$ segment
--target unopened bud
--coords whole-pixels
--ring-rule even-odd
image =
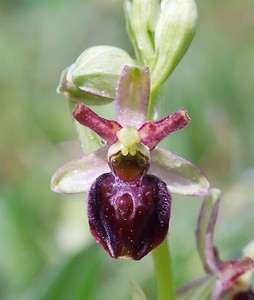
[[[114,98],[118,78],[125,64],[126,65],[135,65],[135,63],[127,53],[123,50],[119,48],[108,46],[96,46],[86,50],[79,56],[70,72],[68,74],[67,80],[72,82],[82,90],[86,92],[94,94],[100,96],[110,98]]]
[[[109,102],[113,101],[113,98],[97,95],[96,94],[87,92],[81,89],[71,81],[66,79],[71,76],[67,75],[72,71],[73,65],[70,66],[63,71],[61,75],[59,84],[57,88],[58,93],[63,95],[67,98],[72,102],[75,103],[79,103],[81,102],[87,105],[98,105],[105,104]]]
[[[160,9],[159,0],[125,0],[125,8],[127,28],[128,33],[131,40],[139,63],[143,65],[147,65],[150,67],[152,66],[155,57],[154,48],[153,33],[155,28],[156,22]]]
[[[172,72],[187,50],[194,36],[196,30],[197,16],[197,8],[194,0],[163,0],[161,3],[161,12],[158,19],[154,35],[155,50],[156,56],[156,61],[151,71],[151,77],[152,91],[156,90],[167,78]]]

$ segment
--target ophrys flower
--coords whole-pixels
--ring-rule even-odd
[[[66,164],[55,173],[52,179],[52,189],[57,192],[70,193],[88,192],[88,215],[90,228],[94,237],[109,253],[114,258],[123,258],[140,259],[161,243],[165,239],[168,229],[170,215],[171,199],[170,192],[187,195],[202,195],[206,193],[209,185],[207,180],[196,167],[189,162],[174,154],[159,148],[157,144],[169,134],[188,125],[190,120],[185,110],[180,110],[169,115],[158,121],[146,121],[147,112],[150,94],[150,84],[149,69],[136,67],[125,66],[117,84],[115,101],[117,116],[117,121],[109,120],[100,117],[85,105],[79,104],[73,113],[74,118],[83,125],[88,127],[98,134],[106,143],[104,147],[79,159]]]
[[[250,257],[244,255],[244,257],[234,260],[221,261],[219,257],[219,251],[214,246],[213,240],[214,230],[218,213],[220,201],[220,191],[217,189],[211,189],[206,196],[202,204],[199,216],[196,234],[196,239],[198,251],[206,274],[199,278],[188,283],[179,289],[178,288],[177,299],[182,300],[193,299],[208,300],[250,300],[254,299],[254,294],[251,285],[249,274],[254,271],[254,260]]]

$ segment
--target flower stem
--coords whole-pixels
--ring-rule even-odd
[[[169,249],[167,242],[167,240],[166,239],[163,243],[152,252],[155,269],[156,273],[158,290],[158,300],[175,300],[175,297],[173,283],[173,278],[172,274],[171,261]]]
[[[148,109],[147,119],[150,120],[152,120],[154,116],[154,109],[155,95],[155,91],[152,91],[150,94],[149,104]]]

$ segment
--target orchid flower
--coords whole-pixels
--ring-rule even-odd
[[[209,183],[196,166],[180,157],[157,146],[159,142],[171,133],[188,125],[190,121],[186,111],[180,110],[169,115],[158,121],[146,121],[150,94],[150,76],[148,67],[125,66],[122,71],[117,84],[115,102],[117,121],[104,119],[82,104],[78,104],[72,116],[81,124],[91,129],[103,139],[106,145],[97,151],[85,155],[64,165],[53,176],[51,184],[53,191],[61,193],[88,193],[88,217],[91,232],[97,242],[114,258],[125,258],[139,260],[162,242],[166,237],[169,225],[171,201],[171,193],[186,195],[203,195],[207,193]]]
[[[198,251],[206,274],[204,276],[192,281],[179,289],[177,292],[177,300],[184,300],[190,299],[209,300],[254,300],[254,294],[251,288],[251,284],[249,276],[245,277],[249,272],[254,271],[254,260],[250,257],[245,257],[235,260],[229,260],[222,262],[219,258],[219,254],[213,244],[213,239],[214,229],[218,213],[220,201],[220,191],[217,189],[211,189],[204,199],[200,211],[196,233],[196,239]]]

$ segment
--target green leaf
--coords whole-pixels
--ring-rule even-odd
[[[133,280],[130,280],[131,289],[132,293],[132,300],[147,300],[147,299],[144,293],[137,283]]]
[[[208,275],[189,282],[185,285],[179,288],[176,292],[176,300],[210,300],[211,292],[216,281],[216,277],[211,275]]]
[[[81,146],[82,150],[84,154],[88,154],[89,153],[97,150],[103,147],[104,145],[101,140],[101,138],[93,131],[89,128],[80,124],[80,123],[75,120],[74,121],[74,122]],[[77,105],[75,103],[71,102],[69,103],[71,111],[73,111],[75,110]],[[82,101],[83,103],[85,102],[83,101]]]
[[[61,267],[57,271],[54,276],[48,277],[46,273],[36,284],[34,284],[32,289],[28,290],[26,294],[20,299],[33,300],[92,300],[97,287],[97,279],[101,269],[100,270],[101,261],[99,253],[99,248],[94,242],[93,244],[74,256]]]
[[[82,125],[75,120],[74,122],[78,135],[81,145],[82,151],[86,154],[90,153],[99,149],[103,147],[104,146],[101,141],[101,138],[93,131],[89,128]]]

